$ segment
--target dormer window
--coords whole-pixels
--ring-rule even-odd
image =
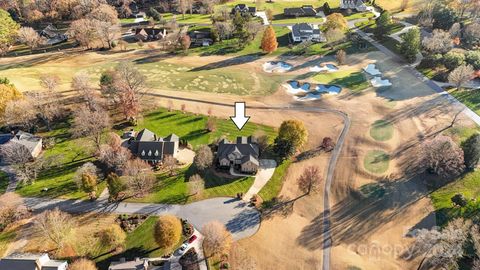
[[[141,155],[144,156],[145,156],[145,152],[146,151],[142,150]]]
[[[151,150],[148,151],[148,156],[151,156],[152,154]]]
[[[157,149],[154,154],[157,158],[159,155],[159,153]]]

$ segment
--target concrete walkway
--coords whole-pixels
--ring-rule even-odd
[[[216,220],[223,223],[232,234],[234,239],[236,240],[248,237],[256,233],[260,224],[260,213],[255,209],[250,207],[244,202],[240,200],[224,197],[205,200],[184,205],[173,204],[135,203],[124,202],[116,203],[110,203],[106,200],[89,201],[81,200],[54,199],[44,198],[24,198],[25,204],[36,212],[57,208],[68,213],[86,213],[90,212],[124,214],[143,214],[156,215],[171,214],[187,220],[197,228],[202,228],[204,224]]]
[[[268,25],[270,24],[266,15],[266,12],[262,11],[258,11],[260,12],[256,12],[255,15],[255,16],[260,17],[263,21],[263,25]]]
[[[243,197],[244,202],[245,201],[250,201],[253,195],[258,194],[258,193],[267,183],[270,180],[274,173],[276,166],[277,168],[277,163],[273,160],[266,159],[262,159],[258,162],[260,162],[260,167],[255,177],[255,181],[247,192]]]

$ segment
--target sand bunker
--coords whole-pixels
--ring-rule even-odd
[[[382,80],[381,77],[375,77],[369,81],[371,82],[371,83],[373,87],[379,88],[380,87],[384,87],[391,86],[392,84],[388,79]]]
[[[310,68],[310,71],[313,72],[334,72],[339,70],[339,69],[336,65],[330,64],[326,64],[324,65],[319,65],[321,66],[316,65],[316,66]]]
[[[370,64],[363,68],[364,71],[373,76],[379,75],[383,74],[376,68],[375,64]]]
[[[267,62],[263,64],[263,68],[265,72],[271,73],[276,72],[285,72],[290,70],[294,67],[292,65],[282,61],[278,61],[280,62]]]
[[[326,85],[322,84],[314,85],[313,86],[309,83],[302,83],[293,79],[292,81],[289,81],[284,85],[287,90],[287,93],[294,95],[293,99],[300,101],[308,101],[317,100],[321,98],[321,96],[326,94],[331,95],[338,95],[341,91],[341,87],[334,85]]]

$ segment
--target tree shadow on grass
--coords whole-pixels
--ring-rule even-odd
[[[335,245],[346,244],[353,244],[365,239],[374,234],[386,224],[393,221],[403,215],[413,205],[428,194],[428,189],[422,184],[421,177],[414,177],[404,180],[400,179],[392,181],[388,179],[384,180],[382,196],[365,196],[357,191],[351,191],[350,195],[332,207],[329,213],[322,213],[313,219],[309,225],[303,228],[301,233],[296,242],[308,249],[312,250],[324,247],[328,239],[324,239],[324,227],[329,221],[324,219],[324,215],[330,214],[331,218],[331,226],[330,231]]]
[[[189,141],[191,141],[199,138],[203,136],[204,136],[209,133],[208,130],[202,129],[198,130],[196,130],[192,131],[187,134],[183,136],[182,135],[182,139]]]
[[[253,53],[251,54],[237,56],[223,60],[207,64],[203,66],[194,68],[189,71],[190,72],[195,72],[209,70],[217,69],[221,68],[234,66],[236,65],[240,65],[255,61],[261,58],[262,54],[258,53]]]

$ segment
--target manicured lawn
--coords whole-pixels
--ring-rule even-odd
[[[300,7],[303,5],[313,5],[315,9],[322,6],[324,2],[328,2],[331,8],[335,8],[339,6],[339,1],[333,0],[321,1],[321,2],[313,0],[292,1],[290,0],[275,0],[270,3],[266,1],[261,3],[261,5],[257,8],[260,12],[268,9],[272,10],[273,15],[283,14],[285,8],[294,7]],[[223,5],[217,5],[215,9],[220,9],[224,6],[228,7],[229,9],[233,8],[236,4],[245,4],[254,7],[255,3],[250,0],[234,0],[236,1],[229,2]]]
[[[370,136],[374,139],[378,141],[386,141],[392,138],[394,130],[393,125],[390,123],[384,120],[376,120],[372,125],[370,129]]]
[[[373,18],[374,16],[374,14],[370,12],[362,12],[360,13],[354,13],[348,16],[345,16],[345,19],[349,21],[349,20],[353,20],[367,18]]]
[[[8,186],[9,182],[9,178],[7,174],[5,172],[1,171],[0,172],[0,195],[4,193],[5,193],[6,190]]]
[[[366,79],[363,73],[359,71],[355,70],[344,70],[340,69],[340,71],[328,73],[321,73],[313,77],[316,82],[324,84],[332,84],[339,85],[345,88],[347,88],[353,92],[358,92],[363,90],[369,87],[368,81]]]
[[[217,176],[210,172],[207,172],[203,177],[205,181],[205,189],[202,196],[192,196],[188,193],[187,184],[188,178],[194,173],[192,169],[180,169],[174,176],[170,176],[166,173],[157,175],[157,182],[152,192],[146,196],[141,198],[135,198],[129,199],[129,201],[138,202],[163,203],[174,204],[183,204],[189,202],[216,197],[235,197],[237,193],[246,193],[253,183],[254,179],[253,177],[243,177],[231,179],[224,178]]]
[[[448,92],[468,107],[478,114],[480,114],[480,92],[477,90],[451,90]]]
[[[101,269],[108,269],[108,265],[113,261],[119,261],[120,258],[125,258],[128,260],[132,260],[138,257],[142,258],[149,257],[160,257],[178,248],[184,240],[183,236],[178,244],[171,250],[160,249],[154,239],[153,234],[154,227],[158,218],[155,216],[151,216],[132,232],[128,234],[125,243],[125,248],[123,252],[119,254],[111,256],[110,253],[104,256],[101,256],[95,259],[97,266]]]
[[[320,24],[324,22],[326,20],[321,17],[299,17],[297,18],[285,17],[282,15],[277,15],[279,16],[275,16],[273,21],[271,22],[274,24],[288,24],[303,23],[307,23]]]
[[[46,158],[53,157],[57,165],[49,169],[42,171],[37,179],[34,183],[27,185],[21,185],[17,188],[16,192],[21,195],[26,197],[33,196],[39,196],[58,197],[74,199],[87,199],[87,194],[77,188],[76,184],[74,183],[73,178],[75,171],[86,162],[94,160],[90,154],[90,149],[88,149],[89,142],[82,138],[72,138],[69,132],[69,123],[62,123],[57,126],[55,130],[39,135],[45,138],[52,138],[55,142],[54,146],[45,150],[43,154]],[[105,183],[102,182],[99,186],[97,193],[100,194],[105,187]],[[49,191],[42,192],[45,187]]]
[[[239,136],[247,136],[251,135],[257,131],[263,131],[272,138],[276,136],[274,128],[268,126],[256,124],[250,121],[249,121],[240,132],[230,119],[216,119],[217,129],[213,132],[207,132],[205,129],[206,122],[208,121],[208,117],[203,115],[197,115],[190,113],[184,113],[177,111],[168,112],[168,110],[162,108],[146,114],[142,120],[135,129],[139,130],[146,127],[160,136],[166,136],[172,133],[174,133],[182,139],[186,140],[195,148],[203,144],[209,144],[222,137],[225,136],[232,140]]]
[[[195,14],[189,15],[191,14],[185,14],[185,16],[182,16],[182,14],[180,14],[164,13],[160,15],[162,15],[162,19],[169,21],[175,18],[175,20],[179,23],[189,24],[200,23],[204,24],[211,23],[211,15],[207,14]]]
[[[479,203],[480,197],[480,171],[469,172],[459,179],[451,183],[446,185],[439,189],[432,192],[430,196],[433,204],[437,213],[437,220],[440,224],[444,224],[448,221],[458,217],[470,217],[473,215],[477,214],[480,207]],[[452,204],[451,199],[457,193],[463,194],[469,201],[466,207],[456,207]]]
[[[372,19],[373,20],[364,21],[355,23],[355,26],[362,30],[363,31],[369,33],[373,33],[376,27],[377,27],[376,22],[376,21]],[[393,34],[400,31],[404,28],[404,25],[400,23],[391,23],[387,28],[385,32],[385,34],[390,35],[388,34]]]
[[[272,177],[267,183],[260,191],[258,194],[263,200],[265,202],[271,201],[273,199],[279,194],[283,185],[284,178],[287,172],[287,170],[292,161],[288,160],[278,165],[278,166],[275,170],[275,171]]]
[[[382,40],[379,42],[393,52],[402,57],[402,55],[399,48],[400,43],[396,40],[387,36]]]
[[[388,170],[390,158],[388,154],[386,152],[379,150],[370,150],[366,155],[364,161],[364,166],[366,170],[372,173],[379,174],[386,172]]]

